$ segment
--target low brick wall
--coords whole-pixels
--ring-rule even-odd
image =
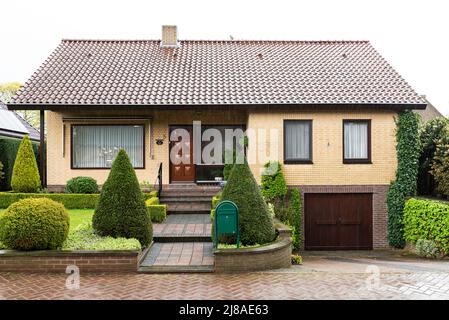
[[[64,273],[68,265],[75,265],[79,268],[81,272],[136,272],[141,254],[141,251],[65,251],[57,250],[35,251],[28,251],[0,250],[0,272],[60,272]]]
[[[253,248],[231,249],[216,249],[214,252],[214,268],[215,272],[235,272],[258,271],[282,268],[287,268],[291,266],[292,242],[292,229],[277,220],[275,220],[275,225],[279,238],[274,242],[270,244]]]

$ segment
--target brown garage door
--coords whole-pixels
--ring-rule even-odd
[[[339,250],[372,249],[372,194],[321,194],[305,194],[305,248],[309,250]]]

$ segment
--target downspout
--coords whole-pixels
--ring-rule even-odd
[[[45,111],[44,109],[40,109],[40,149],[39,147],[40,155],[40,173],[41,185],[42,189],[46,188],[47,187],[47,183],[46,178],[47,178],[46,169],[46,152],[45,131]]]

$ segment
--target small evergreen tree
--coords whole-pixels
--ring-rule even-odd
[[[261,182],[261,190],[263,195],[267,201],[273,201],[282,200],[288,191],[286,181],[282,171],[282,167],[280,163],[276,161],[270,161],[264,165],[264,171],[262,175]]]
[[[449,198],[449,131],[447,128],[442,136],[438,141],[436,146],[436,150],[433,159],[431,172],[435,178],[437,186],[437,191],[441,194]]]
[[[33,149],[32,145],[27,135],[25,135],[19,147],[15,161],[12,174],[11,185],[13,192],[19,192],[30,193],[37,192],[40,188],[41,183],[38,168]]]
[[[273,220],[269,213],[267,205],[263,199],[259,188],[249,167],[247,161],[243,164],[235,164],[231,172],[227,183],[223,191],[222,200],[229,200],[234,202],[237,206],[239,210],[239,220],[241,240],[243,245],[265,244],[274,240],[275,236],[275,230]]]
[[[125,151],[121,149],[112,165],[108,178],[102,188],[101,195],[93,216],[93,226],[97,233],[103,236],[134,238],[138,240],[144,246],[150,245],[152,238],[152,226],[149,213],[148,213],[135,171]]]

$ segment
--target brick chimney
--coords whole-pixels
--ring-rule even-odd
[[[172,48],[174,48],[179,47],[180,43],[178,42],[177,35],[177,27],[174,25],[166,25],[162,26],[162,34],[161,47]]]

